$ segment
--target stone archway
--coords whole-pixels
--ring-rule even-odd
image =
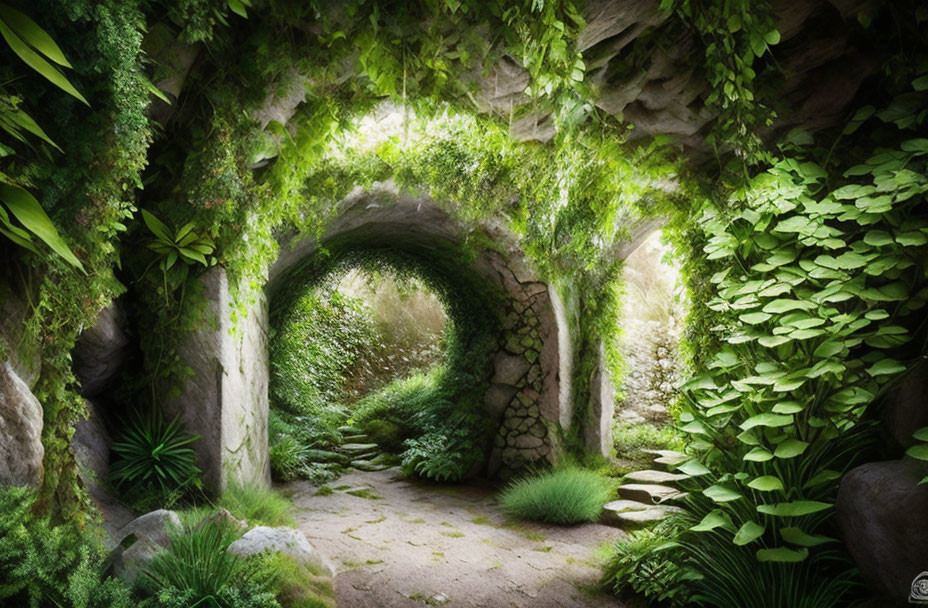
[[[484,401],[493,431],[485,473],[489,475],[512,472],[532,462],[556,462],[561,450],[561,436],[569,430],[573,419],[570,398],[570,338],[557,292],[539,279],[525,259],[512,234],[500,222],[467,227],[450,215],[428,196],[401,193],[388,181],[365,191],[356,190],[337,205],[337,211],[320,237],[283,234],[280,255],[269,270],[267,284],[255,297],[249,315],[235,326],[232,320],[230,287],[223,268],[213,268],[201,279],[207,299],[209,321],[189,336],[179,353],[195,374],[180,394],[164,403],[167,413],[180,415],[190,431],[202,436],[197,447],[207,489],[220,492],[229,478],[252,483],[267,483],[269,479],[267,436],[268,404],[268,307],[306,262],[335,243],[342,247],[390,247],[428,259],[460,249],[468,237],[479,232],[489,245],[478,248],[472,259],[456,259],[444,263],[457,266],[452,271],[465,274],[498,294],[492,309],[499,326]],[[601,429],[611,421],[612,410],[603,406],[596,411]],[[586,434],[592,450],[602,451],[600,433]]]

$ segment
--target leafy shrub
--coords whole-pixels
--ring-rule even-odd
[[[407,448],[402,457],[402,470],[407,475],[415,474],[434,481],[460,481],[477,464],[482,454],[477,441],[469,429],[466,427],[430,432],[418,438],[407,440],[404,444]]]
[[[154,408],[146,413],[137,411],[129,420],[118,441],[113,443],[112,448],[115,456],[110,471],[110,480],[118,487],[167,494],[183,493],[201,486],[199,476],[201,471],[196,464],[196,454],[189,446],[199,438],[185,433],[178,418],[166,422],[158,409]]]
[[[595,472],[579,468],[572,467],[539,473],[521,479],[509,485],[500,496],[501,510],[508,515],[521,519],[560,524],[570,524],[597,520],[604,504],[608,501],[613,490],[611,482]]]
[[[217,506],[227,509],[236,518],[243,519],[253,526],[261,525],[274,527],[292,525],[293,521],[289,514],[292,504],[285,496],[271,489],[260,487],[231,483],[217,502]]]
[[[271,441],[269,453],[270,465],[272,476],[276,481],[290,481],[299,477],[307,463],[309,448],[299,443],[293,436],[283,436]]]
[[[105,556],[101,537],[90,527],[82,527],[74,521],[54,525],[49,518],[32,516],[34,497],[32,491],[24,488],[0,487],[0,605],[37,607],[52,606],[63,608],[130,608],[136,605],[127,586],[119,580],[104,575]]]
[[[674,520],[666,520],[650,528],[633,531],[609,548],[604,569],[602,584],[618,595],[622,595],[630,591],[643,595],[651,602],[662,602],[671,608],[677,608],[689,605],[691,592],[687,584],[696,574],[679,559],[679,552],[672,553],[681,546],[676,540],[682,529],[681,524]]]

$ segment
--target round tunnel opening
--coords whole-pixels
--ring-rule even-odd
[[[331,243],[287,275],[286,288],[274,296],[270,310],[270,457],[273,476],[281,480],[304,477],[320,483],[332,479],[345,467],[377,470],[398,465],[406,472],[438,481],[453,480],[484,473],[492,436],[483,401],[492,373],[488,356],[495,344],[497,295],[448,263],[461,258],[400,249]],[[357,296],[389,299],[391,290],[395,297],[387,305],[404,309],[370,314],[375,307],[363,304]],[[392,339],[400,352],[393,352],[380,338]],[[409,291],[406,302],[400,302],[399,290]],[[378,294],[373,288],[375,281],[382,288]]]

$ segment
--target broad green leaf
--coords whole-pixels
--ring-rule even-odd
[[[22,111],[18,110],[5,114],[8,118],[27,131],[51,145],[60,151],[62,151],[60,147],[52,140],[48,136],[44,131],[29,115]]]
[[[783,335],[778,336],[765,336],[758,339],[758,343],[765,347],[770,348],[774,348],[781,345],[792,341],[791,337]]]
[[[716,484],[703,490],[703,494],[714,501],[720,503],[733,501],[742,498],[742,495],[729,487],[720,484]]]
[[[753,416],[744,421],[740,426],[741,429],[746,431],[758,426],[769,427],[782,427],[790,424],[794,421],[792,416],[769,413],[764,413]]]
[[[808,556],[808,549],[795,550],[781,547],[773,549],[761,549],[756,552],[756,557],[759,562],[772,562],[791,563],[804,561]]]
[[[231,11],[240,16],[247,19],[247,12],[245,4],[240,0],[228,0],[228,5]]]
[[[760,447],[755,447],[743,457],[743,460],[757,462],[765,462],[771,460],[774,456],[767,450]]]
[[[928,442],[928,427],[925,427],[918,430],[913,434],[913,438],[919,441]]]
[[[816,535],[811,535],[806,533],[797,527],[787,527],[780,530],[781,537],[787,542],[804,547],[812,547],[831,542],[835,542],[837,540],[826,536]]]
[[[906,451],[906,455],[916,459],[921,460],[928,461],[928,444],[918,444],[911,447]]]
[[[887,357],[877,362],[869,368],[867,370],[868,374],[875,377],[877,376],[897,374],[906,370],[906,366],[902,364],[898,361],[889,357]]]
[[[29,192],[21,188],[0,183],[0,202],[4,203],[11,213],[24,227],[43,241],[54,251],[72,265],[83,271],[83,266],[60,236],[52,222],[39,203]]]
[[[901,149],[907,152],[912,152],[922,154],[928,154],[928,139],[924,138],[917,138],[904,141],[900,146]]]
[[[816,308],[815,304],[807,301],[787,299],[777,299],[770,302],[763,307],[763,312],[769,313],[780,314],[790,312],[794,310],[802,310]]]
[[[753,313],[749,313],[739,316],[739,318],[742,322],[753,325],[759,324],[764,322],[770,319],[772,315],[762,312],[755,312]]]
[[[0,2],[0,21],[2,21],[20,37],[50,60],[66,68],[72,67],[61,50],[48,33],[35,23],[31,18],[7,5]]]
[[[29,47],[25,42],[0,20],[0,34],[6,41],[15,54],[33,69],[53,84],[89,106],[90,105],[86,100],[62,74],[49,63]]]
[[[787,402],[782,402],[776,405],[772,408],[773,413],[786,415],[798,413],[804,409],[803,405],[797,401],[785,401]]]
[[[879,247],[891,244],[895,242],[891,234],[882,230],[871,230],[866,233],[863,240],[869,245]]]
[[[749,521],[743,524],[736,534],[732,542],[736,545],[743,546],[753,541],[762,536],[765,530],[765,527],[752,521]]]
[[[719,509],[715,509],[708,514],[696,525],[691,527],[690,530],[700,532],[713,530],[720,527],[729,530],[733,529],[730,519]]]
[[[799,501],[762,505],[757,506],[757,510],[762,513],[774,516],[783,517],[798,517],[822,511],[832,507],[832,504],[816,501],[803,501]]]
[[[805,451],[809,444],[805,442],[797,439],[791,438],[780,443],[775,450],[774,454],[777,458],[786,459],[793,458],[800,455]]]
[[[690,460],[677,467],[677,470],[691,477],[701,476],[712,472],[696,459]]]
[[[173,243],[174,239],[169,228],[151,213],[146,210],[142,209],[141,212],[144,222],[151,232],[161,239],[165,241]]]
[[[784,490],[783,482],[778,477],[770,475],[764,475],[766,476],[757,477],[747,484],[750,488],[760,491],[767,492],[771,491]]]
[[[901,233],[896,236],[896,242],[904,246],[921,246],[928,243],[928,236],[919,231],[910,231],[912,232]]]

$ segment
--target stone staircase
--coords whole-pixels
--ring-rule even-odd
[[[683,512],[681,508],[673,504],[688,494],[673,486],[673,482],[685,479],[687,475],[658,470],[633,471],[624,477],[624,483],[618,487],[619,500],[612,501],[604,505],[603,522],[625,528],[651,525],[664,519],[671,514]],[[656,456],[655,463],[670,468],[690,459],[688,455],[668,450],[646,451]]]
[[[353,426],[342,426],[337,429],[343,434],[345,443],[335,447],[335,452],[341,455],[348,466],[363,471],[379,471],[387,469],[390,465],[385,463],[386,456],[377,443],[371,442],[369,437],[358,428]]]

